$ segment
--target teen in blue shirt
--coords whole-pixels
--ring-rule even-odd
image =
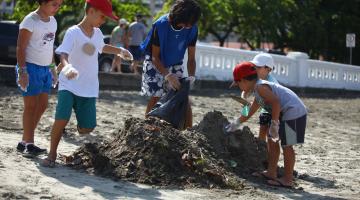
[[[177,0],[171,9],[169,14],[164,15],[154,22],[153,26],[141,47],[145,52],[145,59],[143,67],[142,86],[142,95],[150,96],[145,115],[149,112],[165,92],[164,87],[165,80],[168,82],[170,87],[176,90],[180,88],[180,84],[179,79],[183,77],[183,60],[186,49],[188,51],[188,57],[187,66],[189,78],[192,84],[195,80],[195,71],[196,67],[195,54],[195,49],[198,32],[196,24],[201,14],[200,6],[193,0]],[[192,111],[189,103],[186,118],[186,127],[192,127]]]

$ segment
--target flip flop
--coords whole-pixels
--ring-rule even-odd
[[[267,183],[268,185],[276,187],[281,187],[289,189],[294,189],[294,186],[292,185],[286,185],[282,183],[279,179],[271,179],[273,180],[268,180]]]
[[[42,161],[41,166],[50,168],[54,168],[56,164],[55,160],[51,160],[50,158],[46,158]]]
[[[263,178],[267,180],[273,180],[275,179],[266,175],[265,174],[265,173],[258,171],[257,172],[253,172],[251,175],[255,177]]]

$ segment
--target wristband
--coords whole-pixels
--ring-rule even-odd
[[[51,63],[49,66],[50,69],[55,67],[55,63]]]
[[[18,74],[27,74],[27,67],[18,67],[18,72],[17,70]]]

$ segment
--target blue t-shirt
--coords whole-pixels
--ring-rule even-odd
[[[182,63],[186,49],[190,46],[195,46],[198,33],[197,25],[195,25],[188,29],[184,28],[177,30],[173,28],[168,19],[168,15],[164,15],[157,20],[153,25],[153,26],[144,42],[141,44],[141,48],[145,51],[146,55],[151,55],[151,45],[157,45],[157,42],[152,39],[154,38],[158,38],[160,49],[160,58],[165,67],[169,67],[173,65],[180,64]],[[157,37],[153,34],[158,34]]]

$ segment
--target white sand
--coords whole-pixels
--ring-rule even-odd
[[[40,159],[26,159],[14,149],[21,138],[22,127],[21,118],[23,105],[22,100],[14,88],[0,87],[0,135],[0,199],[143,199],[281,199],[359,199],[360,195],[360,132],[360,99],[303,99],[309,110],[307,131],[304,145],[296,147],[297,159],[295,168],[304,178],[295,180],[303,190],[293,190],[271,187],[260,181],[247,183],[247,187],[243,191],[195,189],[157,189],[149,186],[121,181],[115,181],[76,170],[60,165],[52,169],[39,166]],[[80,136],[75,132],[76,122],[73,117],[67,128],[69,133],[63,137],[59,147],[59,154],[70,154],[86,140],[96,141],[100,138],[108,138],[122,126],[125,118],[131,116],[142,117],[145,109],[146,99],[138,95],[138,92],[119,92],[103,91],[97,103],[97,113],[98,127],[90,136],[84,137]],[[199,122],[206,113],[215,109],[220,111],[231,119],[239,113],[240,105],[229,98],[225,98],[215,94],[213,97],[203,96],[192,96],[193,103],[194,123]],[[41,120],[36,133],[35,139],[37,145],[49,148],[49,134],[53,121],[54,110],[56,105],[56,95],[51,95],[49,103],[49,107]],[[258,131],[257,117],[253,117],[247,124],[256,135]]]

